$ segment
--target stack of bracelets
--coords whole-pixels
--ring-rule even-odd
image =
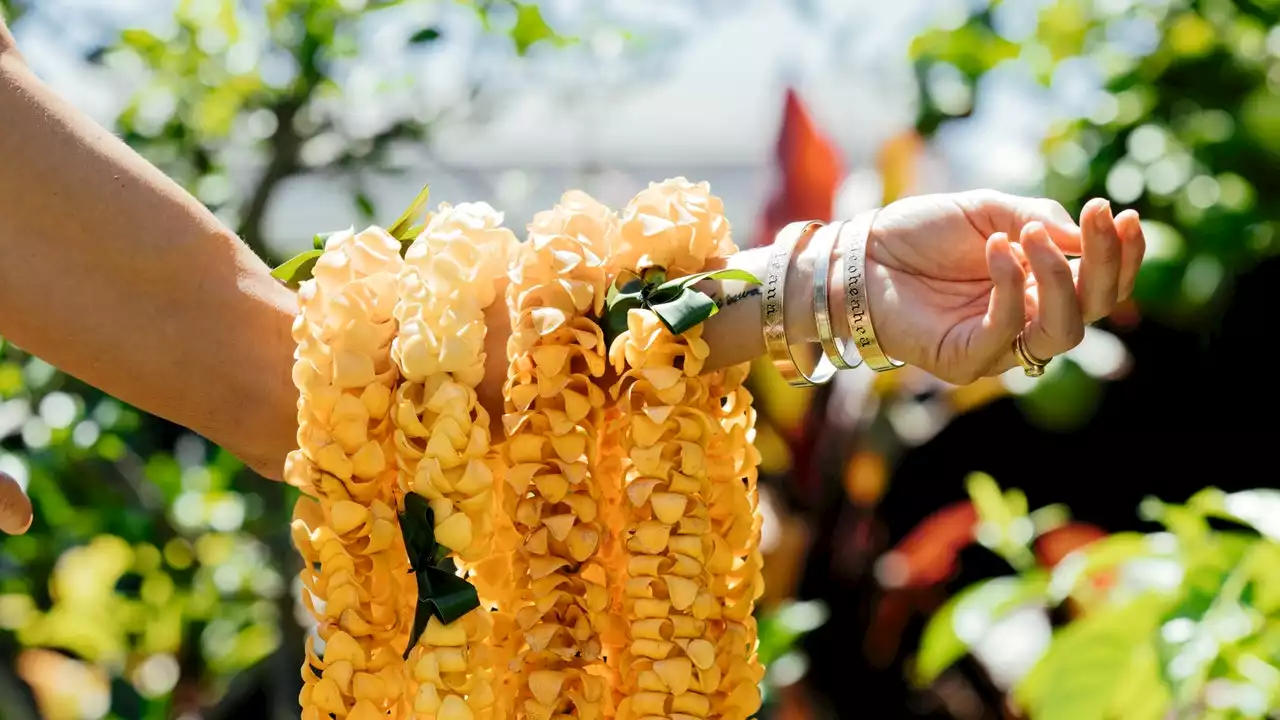
[[[870,221],[789,224],[776,238],[763,282],[742,271],[710,271],[736,251],[721,202],[706,186],[679,178],[648,186],[619,214],[579,191],[535,218],[523,243],[502,226],[502,215],[481,202],[441,207],[416,227],[410,222],[332,234],[303,260],[286,263],[299,287],[294,381],[299,391],[298,449],[289,456],[285,476],[305,494],[295,509],[292,535],[303,560],[304,604],[318,622],[303,671],[303,720],[492,719],[748,720],[761,702],[754,603],[763,593],[755,420],[745,363],[704,373],[710,350],[700,322],[715,312],[693,287],[700,278],[732,277],[761,284],[765,342],[774,365],[795,385],[826,383],[836,370],[865,364],[879,371],[901,366],[881,353],[868,313],[864,263]],[[804,374],[792,359],[783,320],[784,285],[793,254],[807,241],[819,252],[812,294],[823,355],[816,370]],[[509,323],[501,436],[490,436],[489,415],[480,401],[490,323]],[[849,343],[833,334],[829,294],[832,257],[842,258]],[[671,308],[701,307],[692,322]]]
[[[837,370],[855,368],[864,363],[878,373],[902,367],[902,363],[888,357],[881,349],[871,320],[866,283],[866,257],[868,240],[875,217],[874,213],[853,221],[839,221],[828,225],[817,221],[794,222],[784,227],[775,238],[767,266],[762,307],[762,323],[766,348],[773,365],[791,385],[801,387],[825,384],[831,380]],[[816,262],[813,277],[813,305],[818,338],[823,352],[814,369],[806,374],[795,361],[786,333],[784,319],[785,284],[792,258],[803,241],[816,244]],[[851,339],[847,344],[835,336],[830,312],[830,271],[833,254],[843,259],[844,308]]]

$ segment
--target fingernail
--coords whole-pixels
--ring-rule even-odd
[[[1114,221],[1114,217],[1112,211],[1110,200],[1104,198],[1100,200],[1098,213],[1095,217],[1095,223],[1104,229],[1110,226]]]

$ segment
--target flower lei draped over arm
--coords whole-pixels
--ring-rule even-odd
[[[509,670],[516,676],[517,718],[574,717],[595,720],[611,712],[610,681],[604,653],[611,626],[608,566],[602,561],[606,532],[603,485],[617,480],[600,475],[597,450],[606,395],[597,382],[606,369],[604,335],[596,319],[603,307],[607,281],[603,258],[617,231],[616,215],[584,193],[568,193],[555,208],[536,216],[511,270],[507,298],[512,326],[508,347],[507,412],[503,419],[510,491],[504,508],[523,540],[513,567],[516,591],[511,609],[517,624],[516,657]]]
[[[403,377],[394,400],[396,459],[407,490],[429,500],[435,540],[461,564],[481,560],[494,550],[493,487],[501,465],[490,444],[489,419],[474,390],[484,377],[485,308],[495,301],[494,283],[505,271],[506,259],[517,243],[513,234],[502,226],[502,216],[485,203],[442,206],[408,249],[399,279],[399,299],[393,315],[400,326],[390,352]],[[418,645],[409,651],[413,717],[452,720],[499,717],[494,682],[494,655],[490,642],[493,626],[489,611],[480,607],[447,624],[437,615],[430,615]],[[416,568],[419,578],[428,570]]]
[[[301,701],[304,720],[711,719],[747,720],[760,705],[754,602],[762,592],[754,421],[745,365],[705,374],[701,320],[713,312],[706,297],[686,298],[696,314],[673,325],[671,310],[651,309],[649,294],[669,302],[685,291],[666,282],[697,274],[735,251],[721,203],[706,186],[679,178],[648,186],[619,215],[578,190],[535,217],[522,244],[502,224],[502,215],[483,202],[442,206],[420,226],[409,227],[425,192],[392,228],[339,233],[280,269],[300,283],[294,381],[299,390],[299,448],[287,460],[286,479],[307,494],[294,510],[293,539],[306,563],[304,602],[315,618],[322,651],[308,643]],[[502,442],[495,442],[476,390],[485,375],[486,308],[505,298],[509,330]],[[613,316],[614,286],[645,282]]]
[[[400,268],[399,243],[379,228],[330,236],[309,280],[298,291],[300,310],[292,332],[297,343],[293,380],[300,391],[298,449],[287,460],[286,480],[316,499],[302,498],[295,509],[293,539],[305,561],[303,602],[318,622],[318,634],[325,644],[322,659],[308,643],[301,702],[304,720],[334,716],[360,720],[380,718],[396,705],[403,688],[403,666],[397,644],[406,632],[402,586],[407,560],[397,527],[394,494],[397,476],[392,450],[391,401],[398,375],[389,353],[396,326],[392,314]]]
[[[626,695],[617,712],[620,720],[660,717],[711,717],[744,720],[757,711],[762,670],[754,660],[755,624],[749,614],[760,583],[746,559],[754,554],[758,523],[743,481],[755,482],[754,457],[744,449],[746,434],[732,432],[739,415],[749,411],[749,396],[729,384],[746,374],[740,367],[707,378],[701,374],[709,350],[698,325],[680,335],[672,334],[653,310],[637,307],[628,311],[627,328],[612,344],[609,355],[621,378],[612,391],[621,414],[625,496],[622,508],[628,523],[624,615],[629,623],[622,689]],[[735,252],[719,199],[710,195],[708,185],[676,180],[650,186],[630,203],[623,215],[620,245],[612,259],[618,272],[640,273],[655,266],[672,278],[701,271],[709,260]],[[729,391],[738,408],[726,410],[724,396]]]

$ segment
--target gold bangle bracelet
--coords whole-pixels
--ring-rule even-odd
[[[794,251],[799,242],[814,229],[822,227],[823,223],[815,221],[802,221],[788,224],[775,236],[767,266],[763,300],[761,307],[764,341],[772,364],[789,384],[795,387],[805,387],[824,384],[834,375],[835,369],[824,357],[810,374],[804,373],[795,362],[786,336],[784,302],[786,278]]]
[[[813,281],[815,324],[819,341],[826,359],[835,369],[854,369],[862,364],[862,358],[854,351],[852,360],[847,357],[853,348],[853,343],[847,343],[834,335],[830,309],[830,277],[832,256],[841,245],[842,237],[850,224],[845,220],[821,228],[815,233],[812,241],[816,246],[817,250]]]
[[[853,227],[845,252],[845,303],[846,317],[851,333],[852,340],[864,362],[876,372],[883,372],[902,367],[904,363],[890,358],[883,352],[878,341],[872,320],[869,296],[867,292],[866,264],[867,248],[877,211],[852,223]]]

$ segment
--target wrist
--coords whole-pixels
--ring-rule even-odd
[[[793,255],[786,282],[785,315],[784,319],[788,340],[793,344],[818,342],[816,311],[814,304],[814,277],[818,258],[817,253],[831,250],[832,254],[827,267],[827,296],[832,332],[836,339],[846,342],[850,341],[851,335],[846,306],[845,261],[846,249],[845,241],[850,229],[846,226],[834,249],[827,244],[813,244],[811,235],[803,239]],[[876,282],[873,289],[870,265],[872,261],[868,259],[864,287],[868,295],[883,290],[883,282]],[[874,219],[876,211],[872,210],[860,214],[848,221],[849,225],[870,224]]]
[[[810,232],[801,238],[793,253],[787,271],[783,312],[783,320],[787,341],[792,345],[817,342],[817,333],[813,297],[813,286],[818,249],[812,241],[816,230]]]

